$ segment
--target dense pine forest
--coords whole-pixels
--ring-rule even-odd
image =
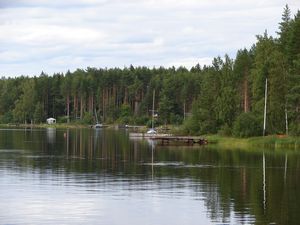
[[[300,11],[293,17],[287,5],[285,6],[276,39],[266,33],[257,36],[257,42],[249,49],[242,49],[237,52],[235,60],[227,56],[214,58],[211,66],[204,66],[196,65],[190,69],[182,68],[152,68],[131,66],[127,68],[96,68],[78,69],[73,72],[54,74],[50,76],[43,72],[37,77],[24,76],[13,78],[1,78],[0,83],[0,123],[44,123],[47,117],[54,117],[60,122],[84,123],[88,124],[95,123],[95,113],[101,122],[109,123],[150,125],[153,96],[155,97],[156,125],[171,124],[181,125],[186,133],[197,134],[217,133],[242,137],[262,135],[266,77],[268,86],[267,109],[267,134],[287,133],[300,136]]]

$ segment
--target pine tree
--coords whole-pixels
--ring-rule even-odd
[[[282,20],[279,24],[279,30],[277,33],[279,36],[279,44],[281,49],[286,56],[287,56],[288,52],[288,44],[290,39],[291,21],[291,12],[288,5],[286,3],[282,16]]]
[[[234,68],[233,70],[234,76],[236,80],[237,98],[239,108],[237,113],[244,112],[246,113],[250,111],[251,107],[250,83],[250,73],[252,66],[252,58],[251,53],[246,50],[248,49],[238,50],[237,55],[234,64]]]

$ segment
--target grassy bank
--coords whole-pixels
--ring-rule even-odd
[[[240,149],[257,147],[275,149],[299,149],[300,151],[300,137],[295,137],[285,136],[283,137],[274,135],[270,136],[263,137],[241,138],[225,137],[217,135],[207,135],[209,136],[205,136],[208,140],[210,144],[214,144],[219,146],[217,147],[232,148],[242,148]]]
[[[255,149],[259,148],[278,149],[300,149],[300,136],[296,137],[292,136],[273,135],[262,137],[240,138],[230,137],[218,135],[201,135],[207,139],[210,145],[216,145],[220,148],[233,149],[239,148],[240,149]],[[177,135],[187,135],[183,130],[182,126],[177,126],[167,125],[170,129],[170,133]]]

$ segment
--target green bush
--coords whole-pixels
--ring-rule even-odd
[[[295,124],[291,124],[290,127],[290,132],[289,133],[294,136],[300,136],[300,124],[298,123],[293,123]]]
[[[224,136],[231,136],[232,132],[232,130],[228,124],[227,123],[223,125],[219,131],[218,130],[219,135]]]
[[[153,124],[154,122],[154,127],[157,127],[161,125],[161,124],[158,120],[154,119]],[[149,119],[146,124],[147,127],[150,128],[152,127],[152,119]]]
[[[194,135],[199,134],[199,130],[200,130],[199,124],[195,118],[195,117],[191,116],[193,117],[189,117],[184,121],[183,128],[184,132],[188,134],[192,134]]]
[[[68,116],[60,116],[59,118],[58,116],[57,123],[67,123],[68,121]]]
[[[119,116],[122,118],[128,118],[132,116],[132,111],[130,105],[126,104],[123,104],[120,109]]]
[[[147,116],[140,116],[138,117],[134,117],[131,119],[133,124],[138,125],[146,125],[149,119],[149,117]]]
[[[261,136],[262,134],[262,127],[261,123],[254,114],[249,112],[250,113],[243,113],[237,117],[236,121],[234,122],[233,129],[233,135],[237,137],[244,137]]]
[[[170,123],[172,124],[176,124],[177,125],[182,124],[183,120],[182,116],[181,116],[177,114],[171,113],[170,116]]]
[[[90,113],[86,112],[84,115],[82,120],[83,124],[92,124],[94,120],[93,117],[92,113]]]
[[[11,112],[12,111],[9,111],[7,112],[3,115],[0,116],[0,122],[1,124],[10,123],[12,120],[13,122],[13,116]]]

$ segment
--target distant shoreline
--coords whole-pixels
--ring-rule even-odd
[[[228,137],[219,135],[205,135],[200,135],[208,140],[209,145],[221,147],[223,149],[249,149],[258,148],[277,149],[300,150],[300,137],[297,136],[273,135],[263,137],[237,138],[229,136]],[[42,124],[0,124],[0,128],[47,128],[70,129],[91,129],[93,125],[80,124],[72,123],[64,123],[48,124],[44,123]],[[105,129],[119,129],[123,127],[116,124],[105,124]],[[128,129],[136,132],[146,132],[147,129],[146,126],[141,126],[137,129]],[[180,134],[180,128],[179,130],[174,127],[170,129],[170,133],[175,134],[179,132]]]

